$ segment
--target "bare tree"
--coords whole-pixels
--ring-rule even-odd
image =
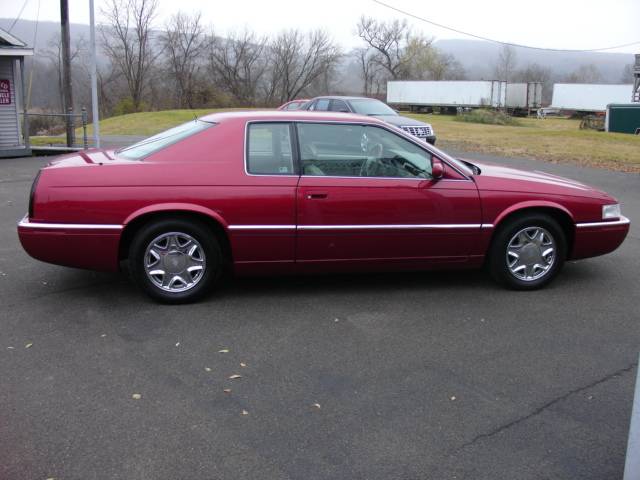
[[[405,63],[403,76],[408,79],[421,80],[434,80],[457,79],[464,78],[465,74],[463,66],[451,55],[443,53],[432,45],[432,39],[428,39],[418,36],[411,36],[405,50],[405,55],[408,59]]]
[[[266,86],[266,97],[269,102],[284,102],[296,98],[304,91],[310,88],[316,82],[334,71],[341,55],[338,47],[324,30],[312,31],[305,35],[296,30],[289,30],[281,33],[270,43],[269,48],[270,63],[268,80]]]
[[[512,81],[519,82],[542,82],[542,100],[543,104],[550,104],[552,99],[553,81],[554,80],[551,69],[542,66],[536,63],[528,63],[525,67],[514,72],[512,76]]]
[[[634,64],[630,63],[632,64],[627,64],[623,69],[620,80],[621,83],[633,83],[634,81],[634,75],[633,71],[634,67]]]
[[[207,43],[201,22],[201,12],[196,13],[192,16],[179,12],[172,16],[166,27],[166,31],[161,35],[161,40],[166,56],[167,67],[171,78],[175,82],[177,103],[179,108],[186,106],[193,109],[197,77],[200,67],[200,59],[206,51]]]
[[[603,78],[602,74],[595,64],[586,64],[582,65],[570,74],[565,77],[564,81],[568,83],[598,83],[603,82]]]
[[[388,22],[382,22],[369,17],[362,16],[357,25],[358,36],[364,40],[367,44],[379,54],[374,57],[376,62],[385,69],[389,77],[394,80],[402,78],[406,71],[408,65],[412,62],[414,57],[410,51],[406,48],[412,37],[411,31],[406,20],[401,21],[395,20]],[[432,44],[432,39],[420,39],[426,45]]]
[[[353,53],[358,65],[363,83],[363,93],[367,96],[380,93],[380,88],[382,81],[380,62],[371,48],[358,48]]]
[[[60,37],[54,37],[48,42],[47,46],[42,52],[42,56],[48,60],[56,73],[56,82],[58,97],[58,102],[60,111],[64,112],[64,104],[63,99],[64,95],[63,88],[62,57],[62,42]],[[86,42],[83,36],[79,36],[71,45],[70,60],[72,64],[81,56],[86,53],[84,46]],[[77,71],[72,70],[72,77],[77,77]]]
[[[152,23],[157,12],[158,0],[108,0],[102,13],[108,23],[101,28],[104,51],[113,65],[126,79],[129,93],[135,109],[139,110],[142,102],[149,71],[158,54],[153,52],[152,43]]]
[[[516,50],[511,46],[505,44],[500,51],[497,62],[494,69],[494,72],[496,79],[511,82],[511,77],[515,70],[517,62]]]
[[[267,67],[267,63],[264,58],[267,41],[267,37],[258,37],[252,32],[246,29],[241,33],[231,33],[225,38],[219,38],[212,34],[208,50],[208,69],[221,86],[231,94],[241,105],[252,105],[256,100],[259,86]]]

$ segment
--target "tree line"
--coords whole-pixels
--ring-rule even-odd
[[[101,115],[108,116],[151,109],[235,107],[273,107],[292,99],[331,93],[358,93],[383,97],[388,80],[457,80],[471,77],[460,62],[434,45],[434,39],[414,31],[405,20],[383,21],[364,16],[354,26],[363,46],[345,53],[325,30],[302,31],[295,29],[285,30],[273,35],[259,35],[247,28],[220,36],[211,26],[205,24],[200,13],[190,14],[176,12],[163,26],[157,23],[158,0],[107,0],[101,11],[104,22],[100,27],[99,46],[106,60],[99,68],[99,87]],[[529,64],[518,68],[516,51],[507,45],[501,51],[493,71],[494,78],[510,81],[543,81],[543,99],[550,101],[552,82],[557,81],[599,81],[598,70],[594,65],[586,65],[564,78],[560,78],[548,69],[536,64]],[[79,105],[89,105],[88,53],[84,39],[80,39],[72,48],[73,82]],[[43,56],[60,89],[60,43],[52,43]],[[358,86],[347,92],[343,89],[344,64],[349,64],[359,78]],[[51,92],[42,91],[35,94],[51,97]]]

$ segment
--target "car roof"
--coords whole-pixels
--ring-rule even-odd
[[[326,96],[321,96],[315,97],[311,100],[324,99],[331,99],[352,100],[374,100],[381,101],[381,100],[373,98],[368,97],[356,96],[348,96],[332,95],[328,95]]]
[[[234,111],[214,113],[200,117],[199,120],[216,123],[221,123],[231,120],[262,121],[309,121],[314,120],[321,121],[346,123],[351,122],[365,123],[387,125],[385,122],[374,117],[347,113],[291,110],[249,110],[245,111]]]

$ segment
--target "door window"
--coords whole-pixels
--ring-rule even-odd
[[[291,144],[290,127],[289,123],[254,123],[249,125],[248,131],[247,160],[247,169],[249,173],[256,174],[279,175],[291,175],[295,173],[294,168]]]
[[[339,100],[332,100],[330,106],[329,110],[335,112],[349,113],[350,111],[345,101]]]
[[[300,123],[297,126],[300,149],[300,157],[303,175],[320,176],[373,177],[428,179],[431,174],[431,154],[401,137],[380,127],[345,124],[322,124]]]
[[[312,108],[313,110],[318,111],[327,111],[329,110],[330,100],[328,99],[318,99],[314,104]]]

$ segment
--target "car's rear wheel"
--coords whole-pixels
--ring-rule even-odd
[[[199,299],[211,289],[213,283],[220,275],[222,271],[221,250],[214,233],[203,224],[194,221],[166,219],[145,225],[135,236],[129,249],[129,267],[135,281],[143,291],[156,300],[167,303],[185,303]]]
[[[494,279],[511,288],[522,290],[530,290],[540,288],[549,283],[560,272],[566,256],[566,236],[557,221],[548,215],[532,213],[513,218],[500,226],[494,237],[490,249],[488,263],[489,269]]]

